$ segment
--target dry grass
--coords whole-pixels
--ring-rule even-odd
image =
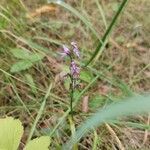
[[[42,134],[49,134],[57,124],[59,120],[63,115],[69,106],[68,90],[67,86],[68,82],[58,81],[58,79],[63,73],[63,64],[58,55],[56,55],[60,50],[59,43],[69,43],[73,40],[77,41],[82,53],[83,62],[89,59],[95,46],[95,39],[87,27],[77,18],[60,7],[53,5],[48,5],[43,1],[35,1],[23,1],[20,3],[11,2],[6,4],[5,1],[0,2],[2,7],[8,6],[8,11],[15,17],[12,18],[2,10],[0,12],[8,16],[12,23],[5,21],[5,19],[0,19],[0,30],[3,30],[0,34],[0,70],[0,112],[1,116],[10,115],[21,119],[25,128],[25,133],[22,142],[25,142],[35,117],[38,111],[46,90],[51,82],[55,85],[52,90],[49,97],[42,117],[37,127],[39,132],[35,132],[35,136]],[[91,103],[94,101],[94,96],[100,96],[102,100],[101,107],[121,97],[129,95],[131,91],[141,93],[150,92],[150,30],[149,26],[150,22],[150,4],[148,0],[135,0],[129,2],[127,7],[118,22],[104,51],[93,67],[98,72],[104,73],[93,86],[88,91],[83,97],[83,100],[88,94],[88,102]],[[143,150],[150,149],[150,136],[148,131],[133,128],[126,126],[117,125],[111,126],[107,125],[97,129],[98,141],[97,149],[107,150],[111,149],[130,150],[130,149]],[[35,52],[35,47],[21,41],[21,38],[27,40],[29,39],[48,50],[44,59],[33,67],[28,70],[18,73],[10,75],[10,67],[16,62],[16,58],[12,56],[9,50],[18,47],[23,47]],[[105,28],[102,18],[96,5],[95,1],[83,1],[83,5],[80,1],[69,0],[68,3],[87,16],[101,37],[104,34]],[[70,132],[67,117],[53,135],[52,149],[60,149],[60,145],[69,139]],[[117,1],[113,0],[102,1],[102,4],[108,25],[109,24],[117,6]],[[82,112],[82,99],[76,108],[75,122],[77,127],[89,114],[96,110],[89,107],[87,112]],[[80,141],[80,149],[92,149],[94,136],[92,133]],[[92,79],[95,74],[93,71],[82,70],[89,76],[83,75],[80,92],[91,81],[84,81],[88,78]],[[28,84],[24,74],[31,74],[37,88],[37,93],[34,93]],[[144,123],[149,125],[148,117],[139,117],[130,120],[140,123]],[[50,41],[43,40],[40,38],[48,38]],[[27,109],[22,105],[22,101],[26,105]],[[13,35],[17,37],[16,39]]]

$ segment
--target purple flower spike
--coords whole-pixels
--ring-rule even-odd
[[[78,67],[77,66],[75,62],[73,60],[71,63],[71,73],[73,77],[77,78],[78,77],[80,72],[80,68]]]
[[[63,45],[63,53],[61,53],[62,57],[64,57],[68,55],[70,55],[70,51],[67,46]]]
[[[77,46],[76,42],[71,42],[71,44],[73,47],[73,51],[76,55],[79,59],[80,57],[80,55],[79,50]]]

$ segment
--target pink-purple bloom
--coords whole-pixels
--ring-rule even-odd
[[[71,75],[76,78],[77,77],[78,77],[80,72],[80,68],[78,67],[77,66],[75,62],[73,61],[72,60],[70,68],[71,70]]]
[[[71,42],[71,44],[73,47],[73,51],[76,55],[79,59],[80,57],[80,55],[78,47],[76,43],[77,42]]]
[[[64,57],[68,55],[70,55],[70,51],[68,47],[65,45],[63,45],[63,53],[61,53],[62,57]]]
[[[76,55],[79,59],[80,57],[79,50],[76,43],[75,42],[71,42],[72,48],[73,48],[73,52],[71,52],[69,48],[65,45],[63,45],[63,52],[61,53],[62,57],[68,56],[70,59],[70,75],[74,78],[78,78],[79,76],[80,70],[79,66],[78,68],[75,62],[74,63],[74,59],[73,55]]]

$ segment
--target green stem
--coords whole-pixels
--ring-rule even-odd
[[[71,80],[71,87],[70,100],[70,112],[72,119],[73,117],[73,105],[74,91],[74,80],[72,76],[70,76]]]
[[[70,114],[72,118],[73,121],[73,103],[74,93],[74,89],[75,81],[73,75],[71,73],[71,65],[70,67],[70,72],[69,76],[71,81],[71,87],[70,85],[71,90],[70,95]],[[73,59],[71,55],[68,55],[70,59],[70,65],[71,63],[72,61],[73,63]]]

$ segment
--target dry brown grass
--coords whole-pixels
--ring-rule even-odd
[[[90,88],[87,94],[89,104],[94,95],[102,95],[104,101],[102,105],[109,103],[108,96],[114,99],[128,95],[127,91],[120,88],[117,84],[114,87],[113,81],[118,79],[123,81],[132,91],[140,93],[150,92],[150,30],[149,26],[150,22],[150,2],[147,0],[133,0],[135,1],[130,1],[127,7],[118,22],[103,53],[94,66],[95,70],[104,72],[104,77],[98,80],[94,87]],[[13,89],[15,89],[22,100],[26,105],[30,111],[33,118],[35,117],[40,105],[41,101],[50,82],[53,81],[55,86],[52,91],[52,93],[48,100],[43,116],[38,125],[39,133],[34,134],[36,136],[44,132],[44,130],[51,130],[56,126],[59,117],[63,115],[69,104],[68,93],[66,86],[62,81],[58,82],[58,78],[63,72],[61,68],[63,62],[59,58],[51,55],[54,54],[61,51],[58,45],[53,43],[33,38],[33,41],[49,49],[52,53],[47,53],[48,56],[43,60],[41,64],[36,65],[27,71],[20,74],[13,74],[11,80],[6,74],[0,73],[0,96],[1,116],[11,115],[21,119],[25,127],[25,135],[22,142],[25,142],[33,121],[31,117],[20,103]],[[23,16],[26,21],[23,31],[24,32],[18,33],[9,24],[5,29],[12,32],[18,36],[26,39],[37,36],[46,37],[51,39],[58,40],[63,43],[68,43],[72,40],[77,41],[83,55],[83,59],[87,60],[95,46],[95,40],[90,32],[81,21],[60,7],[48,5],[41,1],[37,2],[38,1],[22,1],[27,11]],[[112,126],[108,125],[96,129],[99,139],[98,149],[105,150],[119,149],[122,150],[146,150],[150,149],[150,133],[144,130],[136,129],[125,126]],[[101,37],[104,33],[105,27],[96,5],[94,1],[84,1],[82,9],[80,1],[69,0],[68,3],[88,17]],[[70,133],[67,120],[67,118],[57,131],[54,137],[52,148],[60,148],[59,145],[66,141],[69,137]],[[7,51],[0,53],[0,68],[8,72],[12,64],[16,61],[9,52]],[[13,38],[3,34],[0,43],[3,49],[10,47],[11,48],[20,46],[28,49],[27,45],[17,41]],[[102,3],[108,24],[109,24],[115,12],[113,9],[117,1],[113,0],[101,0]],[[80,124],[94,110],[90,108],[83,113],[82,110],[83,106],[82,101],[76,109],[77,114],[75,117],[76,126]],[[39,89],[37,94],[33,93],[30,88],[26,83],[24,76],[27,72],[32,75],[36,84]],[[91,150],[93,142],[94,136],[92,133],[84,138],[80,144],[80,149]],[[148,124],[149,126],[149,117],[144,117],[140,116],[138,119],[134,119],[131,121]],[[88,83],[83,81],[80,86],[84,88]],[[27,13],[33,20],[26,18],[25,17]],[[62,22],[57,24],[56,21],[60,21]],[[41,23],[47,24],[47,26],[42,25]],[[13,42],[8,39],[12,38]],[[107,77],[111,80],[108,82]],[[3,6],[6,6],[3,1]],[[33,51],[32,47],[30,50]],[[94,73],[89,72],[93,75]]]

